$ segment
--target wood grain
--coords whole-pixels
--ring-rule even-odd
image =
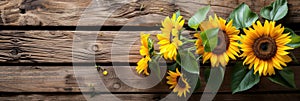
[[[140,32],[98,32],[63,32],[59,31],[55,32],[51,31],[42,31],[34,32],[36,31],[18,32],[6,32],[2,31],[0,34],[0,51],[0,61],[7,63],[11,62],[16,63],[39,63],[43,62],[47,63],[65,63],[74,61],[81,62],[90,62],[95,60],[98,62],[112,62],[111,59],[112,51],[111,53],[112,44],[116,45],[116,48],[127,48],[129,53],[120,54],[123,52],[117,52],[117,49],[115,49],[114,54],[113,54],[116,59],[113,61],[120,62],[124,62],[128,57],[129,62],[137,62],[140,57],[138,52],[139,48],[139,36]],[[116,38],[125,38],[124,40]],[[72,61],[72,52],[74,58]],[[150,32],[153,34],[158,32]],[[95,59],[93,58],[95,55]]]
[[[180,10],[185,19],[189,18],[201,7],[207,5],[211,5],[212,9],[210,14],[215,13],[222,17],[226,18],[230,13],[233,9],[243,2],[249,5],[251,9],[257,13],[259,13],[259,10],[263,7],[270,4],[273,0],[180,0],[176,1],[172,0],[130,0],[126,1],[120,0],[2,0],[0,2],[1,16],[0,25],[18,25],[25,26],[23,25],[46,26],[74,26],[78,25],[87,26],[121,26],[125,25],[136,26],[151,26],[160,25],[161,20],[165,18],[165,16],[170,15],[175,11]],[[288,16],[284,19],[283,23],[300,23],[299,11],[300,7],[300,0],[288,0],[289,4],[289,11]],[[100,4],[101,6],[97,5]]]
[[[271,3],[276,0],[206,0],[207,3],[211,5],[211,10],[209,14],[211,15],[216,14],[224,18],[227,18],[234,8],[238,7],[238,5],[244,2],[245,3],[249,6],[251,10],[260,16],[260,11],[263,7],[271,4]],[[288,1],[289,11],[287,15],[281,22],[282,23],[288,24],[289,23],[298,23],[300,22],[299,15],[300,11],[299,13],[300,6],[296,6],[300,4],[300,1],[296,0],[286,0]],[[201,5],[203,2],[205,6],[205,0],[195,1],[191,1],[184,3],[186,2],[181,0],[176,3],[180,6],[177,8],[183,11],[188,13],[183,13],[185,17],[190,18],[198,9],[195,9],[195,7],[202,7],[198,5]],[[189,5],[197,5],[197,6],[191,6],[187,5],[190,3],[192,3]],[[201,2],[200,4],[198,3]]]
[[[142,92],[145,93],[168,93],[172,91],[168,89],[168,86],[165,79],[156,85],[147,89],[140,89],[136,88],[131,84],[128,85],[128,82],[135,84],[152,83],[154,79],[148,80],[150,81],[145,81],[145,77],[137,74],[134,70],[135,66],[127,67],[129,66],[101,66],[108,71],[108,76],[103,76],[101,71],[98,72],[94,66],[74,66],[76,67],[68,66],[1,66],[0,69],[0,92],[52,92],[91,92],[93,88],[98,92],[130,93]],[[273,93],[284,92],[289,93],[295,92],[300,90],[298,89],[291,89],[280,86],[271,82],[266,78],[262,78],[260,83],[244,93],[265,93],[263,92]],[[231,93],[230,83],[231,79],[231,69],[229,66],[226,70],[225,77],[222,85],[219,91],[221,93]],[[295,73],[295,81],[298,88],[300,85],[300,76],[299,78],[300,73],[299,66],[291,66]],[[201,85],[200,89],[196,91],[202,93],[206,85],[204,81],[203,70],[208,67],[201,67]],[[118,69],[118,72],[117,72],[113,69]],[[104,87],[109,90],[103,90]],[[140,76],[137,78],[133,76]],[[103,82],[103,84],[100,83]]]
[[[101,99],[101,101],[113,100],[110,98],[116,98],[123,101],[142,101],[140,100],[147,101],[158,101],[165,98],[166,94],[116,94],[112,95],[106,94],[100,94],[93,97],[88,96],[84,97],[83,95],[79,94],[54,94],[56,95],[50,94],[23,94],[25,95],[19,94],[20,95],[0,96],[1,101],[2,100],[11,101],[17,101],[21,100],[32,101],[32,100],[37,101],[79,101],[93,100],[91,99],[97,100]],[[251,101],[259,99],[261,101],[271,101],[269,100],[276,101],[283,101],[281,100],[295,101],[300,100],[300,94],[234,94],[236,95],[228,94],[217,94],[214,99],[214,101],[226,101],[228,100],[233,101],[231,100],[238,101]],[[203,94],[193,94],[189,99],[189,101],[199,101],[202,95]],[[165,100],[180,100],[176,97],[167,99]]]
[[[140,31],[123,31],[119,32],[115,31],[105,31],[101,32],[91,31],[80,31],[76,32],[72,31],[0,31],[0,63],[78,63],[89,63],[94,61],[101,63],[137,63],[141,56],[139,55],[140,41]],[[157,40],[155,35],[161,32],[159,31],[145,31],[143,32],[152,34],[151,38]],[[300,49],[296,49],[291,52],[300,60]],[[188,37],[192,37],[193,32],[186,31],[182,33]],[[158,45],[156,43],[155,48],[158,49]]]
[[[170,91],[165,79],[153,87],[146,89],[139,89],[129,85],[128,82],[136,84],[152,83],[152,81],[144,81],[145,77],[137,74],[135,71],[135,66],[124,66],[128,63],[135,65],[140,58],[139,51],[140,44],[139,37],[140,31],[110,31],[116,29],[106,29],[107,31],[49,31],[45,30],[33,31],[21,31],[17,29],[10,31],[0,29],[0,64],[5,64],[0,66],[0,100],[11,101],[28,100],[67,101],[71,100],[80,101],[86,100],[80,92],[90,93],[94,90],[102,94],[96,94],[95,100],[108,100],[114,96],[126,101],[137,100],[155,101],[164,98]],[[198,9],[207,5],[211,5],[210,15],[215,13],[224,18],[227,18],[231,11],[244,1],[254,12],[259,13],[260,9],[265,6],[270,4],[273,0],[167,0],[62,0],[0,0],[0,25],[8,27],[13,26],[18,26],[26,28],[38,28],[33,26],[48,26],[53,29],[58,28],[63,29],[68,27],[81,26],[113,26],[133,26],[137,28],[140,26],[160,26],[163,19],[170,15],[179,9],[186,20],[192,16]],[[232,95],[230,90],[231,70],[230,66],[227,67],[223,83],[215,99],[214,100],[266,100],[300,100],[299,89],[289,89],[273,83],[263,76],[260,83],[249,90],[238,94]],[[292,26],[296,32],[300,32],[299,28],[295,27],[300,21],[300,0],[288,0],[289,4],[289,12],[286,18],[281,21],[284,25]],[[204,69],[209,67],[202,66],[200,75],[202,85],[189,100],[199,100],[206,85],[203,74]],[[298,88],[300,85],[300,70],[299,65],[294,62],[290,65],[295,73],[295,81]],[[94,61],[108,71],[108,76],[103,76],[93,65]],[[298,60],[300,60],[300,48],[292,51]],[[157,38],[153,36],[161,31],[144,31],[152,34],[152,39]],[[184,35],[191,37],[192,32],[186,31]],[[175,97],[167,100],[181,100]],[[133,78],[129,76],[137,76],[140,78]],[[114,93],[114,95],[106,94],[110,92]],[[72,62],[74,66],[69,66]],[[106,87],[108,91],[102,89]],[[100,3],[95,1],[104,1]]]

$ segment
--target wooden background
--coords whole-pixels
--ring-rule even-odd
[[[0,100],[85,100],[76,81],[72,64],[72,48],[76,26],[85,9],[93,0],[1,0],[0,3],[0,63]],[[175,11],[180,10],[185,19],[190,18],[195,12],[199,8],[207,5],[211,5],[213,12],[226,19],[231,11],[236,7],[243,2],[247,3],[253,11],[259,12],[260,8],[271,3],[274,0],[180,0],[176,1],[166,0],[132,0],[127,4],[122,3],[123,0],[104,0],[113,6],[108,6],[98,7],[93,10],[98,13],[90,12],[88,14],[93,16],[93,19],[85,19],[82,25],[85,29],[78,32],[81,36],[90,33],[89,29],[102,26],[101,30],[97,32],[98,34],[97,42],[89,41],[85,43],[86,48],[82,50],[73,51],[77,55],[82,57],[74,57],[78,63],[87,63],[89,55],[95,55],[95,61],[109,72],[108,76],[101,76],[107,88],[116,96],[122,100],[159,100],[171,92],[166,84],[161,83],[154,87],[149,89],[137,89],[129,86],[120,81],[112,69],[111,48],[113,41],[117,34],[121,34],[126,37],[139,38],[140,31],[136,30],[143,28],[150,29],[143,31],[148,33],[155,34],[159,33],[159,29],[160,23],[166,16],[170,16]],[[232,63],[227,68],[225,79],[215,100],[300,100],[300,89],[290,89],[272,83],[265,78],[262,78],[261,82],[250,90],[245,92],[232,95],[230,88],[230,77],[229,73],[231,69]],[[289,12],[286,18],[281,21],[285,27],[289,27],[299,33],[300,29],[298,26],[300,23],[300,0],[288,0],[289,4]],[[141,58],[138,53],[139,47],[139,41],[131,46],[129,61],[132,66],[130,68],[134,69],[137,61]],[[203,78],[203,70],[208,66],[201,66],[202,87],[193,94],[190,100],[199,100],[203,92],[205,85]],[[296,61],[289,64],[295,72],[296,85],[300,88],[300,66]],[[300,48],[292,52],[299,60],[300,56]],[[126,56],[120,55],[119,60],[113,60],[122,63],[127,63],[124,59]],[[117,31],[124,26],[129,27],[129,30]],[[107,15],[107,11],[112,13],[107,20],[103,15]],[[112,95],[106,94],[101,94],[96,96],[110,97]],[[120,69],[129,68],[121,65],[116,67]],[[101,21],[105,23],[100,25],[96,21]],[[130,79],[133,83],[139,80]],[[190,31],[186,31],[187,35],[192,33]],[[87,85],[82,87],[87,89]],[[111,10],[121,6],[115,10]]]

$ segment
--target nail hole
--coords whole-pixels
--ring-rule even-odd
[[[102,49],[99,48],[101,48],[101,44],[99,43],[94,43],[96,44],[92,44],[89,46],[89,50],[94,52],[98,52]]]
[[[21,14],[25,14],[26,12],[26,10],[22,8],[19,8]]]
[[[92,50],[96,52],[99,48],[99,46],[97,45],[93,45],[92,48]]]

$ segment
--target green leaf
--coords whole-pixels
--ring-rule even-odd
[[[177,63],[176,62],[172,64],[170,65],[171,64],[167,64],[167,69],[174,72],[177,70],[175,69],[179,67]]]
[[[261,9],[260,14],[263,18],[274,21],[277,21],[281,19],[286,16],[287,12],[288,14],[288,9],[287,0],[278,0],[274,1],[273,3],[270,3],[272,4]]]
[[[148,39],[148,44],[150,56],[151,55],[155,54],[154,53],[154,47],[153,40],[149,38]]]
[[[180,11],[178,11],[174,14],[176,14],[176,21],[177,19],[180,15]]]
[[[159,78],[157,79],[162,79],[161,76],[161,70],[158,62],[159,58],[156,57],[160,57],[158,54],[157,56],[153,56],[151,60],[150,62],[149,60],[149,67],[151,71],[151,73],[157,74],[155,75]]]
[[[299,48],[300,47],[300,43],[296,44],[292,44],[290,43],[286,45],[293,48]]]
[[[259,83],[260,79],[259,75],[258,74],[254,75],[254,71],[252,68],[250,71],[246,68],[248,67],[243,66],[242,62],[238,62],[233,68],[232,78],[231,85],[232,92],[233,94],[239,92],[247,90],[251,88],[255,85]]]
[[[206,19],[206,16],[210,9],[210,6],[205,6],[207,7],[204,7],[200,9],[189,19],[188,23],[189,27],[193,28],[193,29],[197,30],[197,28],[198,28],[200,23]]]
[[[199,66],[194,55],[189,51],[187,50],[179,50],[180,59],[178,60],[177,58],[176,60],[178,64],[180,64],[182,68],[186,71],[190,73],[197,74],[199,74]]]
[[[274,75],[270,77],[267,78],[273,82],[286,87],[292,88],[296,88],[295,82],[294,79],[294,74],[292,70],[288,68],[283,68],[283,70],[277,71],[276,70],[276,75]]]
[[[297,35],[293,30],[289,28],[285,28],[284,33],[290,33],[290,34],[292,41],[286,45],[289,46],[293,48],[299,48],[300,46],[300,36]]]
[[[297,35],[293,30],[289,28],[285,28],[284,31],[284,33],[290,33],[292,40],[290,43],[300,43],[300,36]]]
[[[202,39],[202,43],[204,47],[204,51],[206,52],[210,52],[214,50],[214,49],[217,45],[218,41],[218,36],[219,28],[213,28],[211,29],[204,31],[206,32],[201,32],[200,35]]]
[[[233,11],[230,15],[228,21],[233,20],[233,27],[234,25],[237,29],[241,28],[245,28],[250,26],[258,19],[258,15],[250,10],[249,6],[247,4],[243,3],[240,5],[235,9]]]

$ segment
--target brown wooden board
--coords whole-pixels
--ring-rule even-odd
[[[59,100],[66,101],[73,100],[78,101],[82,101],[86,100],[80,92],[90,93],[95,89],[98,93],[96,97],[102,100],[115,96],[123,100],[144,100],[148,101],[159,100],[163,98],[171,92],[167,84],[165,79],[153,87],[146,89],[139,89],[126,83],[140,84],[153,82],[142,80],[146,77],[136,74],[134,65],[142,57],[139,55],[140,41],[140,32],[152,33],[151,37],[157,41],[155,35],[161,32],[157,29],[149,32],[147,29],[141,29],[141,26],[152,28],[160,26],[162,20],[166,17],[179,10],[186,20],[190,18],[198,9],[207,5],[211,5],[210,15],[216,14],[226,19],[232,11],[240,4],[244,2],[250,6],[251,10],[259,14],[260,9],[275,0],[171,0],[128,0],[129,2],[122,0],[0,0],[0,26],[4,27],[0,29],[0,100],[46,100],[55,101]],[[271,82],[265,77],[261,79],[260,83],[249,90],[239,94],[232,95],[230,86],[232,65],[236,63],[231,62],[226,69],[225,77],[221,87],[217,95],[214,100],[267,100],[300,100],[300,89],[294,89],[286,88]],[[287,16],[281,21],[285,26],[293,28],[296,33],[300,32],[296,25],[300,23],[300,0],[288,0],[289,12]],[[193,101],[199,100],[203,92],[206,85],[204,78],[204,69],[210,67],[201,64],[201,86],[189,100]],[[300,79],[299,64],[293,62],[289,64],[295,73],[295,78],[296,86],[300,87]],[[105,76],[93,66],[93,61],[108,71],[108,75]],[[115,31],[121,26],[131,27],[142,31]],[[292,51],[296,58],[300,61],[300,48]],[[75,26],[87,26],[85,31],[74,31]],[[104,31],[97,31],[90,29],[101,26],[105,27]],[[191,39],[193,32],[185,31],[184,34]],[[105,1],[100,3],[105,5],[99,6],[97,1]],[[110,91],[105,91],[101,90],[104,86]],[[167,100],[180,100],[175,97]],[[90,86],[100,82],[104,82],[95,86]],[[138,76],[141,78],[134,78],[129,76]],[[114,95],[106,94],[110,92],[114,93]],[[154,47],[158,50],[158,44]],[[123,49],[129,49],[125,53]],[[126,66],[128,62],[131,66]]]
[[[23,25],[46,26],[77,26],[79,21],[81,26],[124,26],[122,25],[131,26],[151,26],[160,25],[161,20],[165,18],[165,16],[170,15],[179,9],[186,20],[189,18],[200,8],[210,4],[212,9],[210,14],[215,13],[222,17],[227,17],[237,6],[243,2],[249,5],[251,9],[257,13],[259,13],[260,9],[265,6],[270,4],[273,0],[180,0],[176,1],[162,0],[128,0],[128,2],[121,0],[53,0],[2,0],[0,3],[0,10],[1,16],[0,25],[18,25],[25,26]],[[299,23],[300,21],[299,13],[300,1],[298,0],[288,0],[289,4],[289,11],[288,16],[284,19],[284,23]],[[103,6],[97,6],[98,3]],[[91,1],[99,1],[97,2],[93,2]],[[86,8],[91,8],[87,10]]]
[[[96,68],[92,66],[75,67],[69,66],[0,66],[0,92],[91,92],[94,87],[97,92],[103,92],[126,93],[136,93],[140,92],[147,93],[168,93],[172,91],[167,88],[170,87],[166,84],[166,80],[164,79],[154,87],[146,89],[139,89],[134,86],[128,84],[128,82],[135,84],[150,83],[154,81],[144,81],[145,77],[137,74],[135,71],[135,66],[127,67],[129,66],[101,66],[108,71],[108,76],[103,76],[101,70],[99,73]],[[299,89],[292,89],[280,86],[269,81],[267,78],[263,77],[258,85],[255,86],[250,90],[243,93],[267,93],[280,93],[284,92],[289,93],[299,91]],[[231,93],[230,83],[231,81],[231,68],[227,67],[224,80],[220,89],[219,92],[227,93]],[[300,88],[300,76],[299,78],[300,73],[299,66],[291,66],[295,73],[295,78],[296,86]],[[204,69],[209,67],[203,67],[202,65],[200,74],[201,80],[201,88],[195,92],[203,92],[206,85],[204,78]],[[103,87],[107,88],[109,91],[100,90],[104,88]],[[132,76],[140,76],[140,78],[135,78]],[[116,73],[114,69],[119,70]],[[82,89],[80,91],[79,85]],[[91,86],[92,83],[95,86]],[[101,83],[103,81],[103,86]],[[99,83],[97,86],[96,83]]]
[[[23,94],[25,95],[20,94],[20,95],[0,96],[1,101],[2,100],[11,101],[17,101],[21,100],[32,101],[32,100],[37,101],[41,101],[39,100],[46,101],[82,101],[91,100],[91,99],[104,101],[108,100],[112,100],[109,98],[116,98],[122,101],[158,101],[165,98],[166,94],[113,94],[115,95],[103,94],[97,95],[94,97],[86,96],[86,99],[83,95],[79,94],[54,94],[56,95],[50,94]],[[228,94],[217,94],[214,99],[214,100],[219,101],[228,101],[226,100],[233,101],[231,100],[238,101],[251,101],[259,99],[261,101],[280,101],[284,100],[291,101],[295,101],[300,100],[300,94],[294,93],[296,94],[284,94],[280,93],[282,94],[234,94],[236,95]],[[202,95],[203,94],[193,94],[189,99],[189,101],[199,101]],[[179,100],[177,99],[165,99],[168,100]]]
[[[72,31],[0,31],[0,63],[74,63],[80,62],[82,63],[87,62],[112,63],[112,62],[117,63],[137,63],[141,56],[139,55],[140,43],[140,32],[143,32],[152,34],[151,38],[157,41],[156,34],[160,33],[160,31],[123,31],[119,32],[115,31],[105,31],[101,32],[91,31],[80,31],[76,32]],[[296,49],[291,52],[300,60],[300,49]],[[188,37],[192,38],[193,32],[186,31],[182,33]],[[156,50],[158,50],[158,46],[156,43],[155,46]]]
[[[137,62],[140,57],[139,54],[139,45],[140,43],[139,38],[140,32],[92,32],[77,32],[47,31],[42,31],[34,32],[36,31],[18,32],[8,32],[2,31],[0,34],[0,51],[0,61],[7,63],[11,62],[16,63],[39,63],[43,62],[54,63],[70,63],[74,61],[85,62],[90,62],[95,59],[89,59],[95,56],[97,62],[111,62],[111,58],[112,52],[111,48],[113,44],[117,46],[116,48],[123,48],[130,49],[128,54],[117,54],[121,52],[114,52],[116,57],[119,57],[113,61],[124,62],[126,58],[130,58],[128,62]],[[72,51],[74,54],[74,60],[72,60]],[[157,31],[155,32],[151,32],[151,34],[158,33]],[[126,41],[130,39],[132,41]],[[125,40],[120,39],[121,37]]]

